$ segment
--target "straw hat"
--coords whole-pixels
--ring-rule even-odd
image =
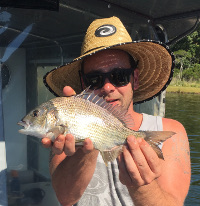
[[[172,79],[174,63],[174,57],[167,46],[162,43],[149,40],[133,41],[122,23],[117,17],[110,17],[112,18],[98,19],[91,23],[88,29],[83,42],[81,52],[81,56],[75,59],[71,62],[65,65],[58,67],[46,74],[44,78],[44,82],[48,89],[57,96],[62,96],[63,87],[67,85],[72,87],[77,93],[81,93],[81,87],[79,73],[78,71],[81,69],[81,63],[84,58],[97,52],[106,49],[118,49],[123,50],[129,53],[134,59],[139,61],[138,65],[139,73],[139,88],[134,91],[134,103],[140,103],[149,100],[158,95],[165,89]]]

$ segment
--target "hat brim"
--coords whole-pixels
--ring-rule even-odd
[[[174,69],[174,56],[166,45],[160,42],[145,40],[141,41],[136,41],[119,44],[107,47],[98,48],[87,53],[75,59],[71,62],[65,65],[60,66],[47,73],[44,77],[44,83],[51,92],[56,96],[63,96],[63,88],[66,86],[70,86],[74,89],[77,94],[82,91],[79,74],[81,67],[82,60],[86,57],[100,51],[107,49],[117,49],[125,51],[129,53],[135,59],[139,61],[138,65],[139,73],[139,88],[134,91],[134,99],[133,97],[134,104],[143,102],[151,99],[159,95],[163,91],[164,91],[169,84],[172,78]]]

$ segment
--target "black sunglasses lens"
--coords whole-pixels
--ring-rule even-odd
[[[118,87],[127,85],[130,81],[130,76],[133,70],[132,68],[128,69],[116,69],[110,72],[106,73],[96,73],[82,74],[85,86],[88,87],[90,86],[90,89],[98,89],[102,87],[103,87],[104,83],[106,78],[110,79],[109,80],[114,86]]]
[[[84,82],[86,87],[90,86],[90,89],[97,89],[101,88],[103,83],[102,84],[103,79],[101,75],[94,75],[96,76],[90,75],[85,75]]]
[[[126,72],[126,71],[122,69],[122,70],[115,71],[111,73],[110,78],[111,83],[116,86],[123,86],[127,85],[130,81],[130,74],[131,74],[130,72]]]

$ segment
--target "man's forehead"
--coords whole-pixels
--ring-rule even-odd
[[[120,56],[118,57],[124,56],[128,56],[128,53],[122,50],[116,49],[107,49],[105,50],[104,50],[97,52],[94,54],[86,57],[84,61],[88,61],[87,60],[98,58],[97,59],[102,57],[105,56]]]
[[[109,50],[104,50],[96,53],[87,57],[83,60],[83,64],[85,68],[86,65],[86,67],[97,64],[98,65],[103,65],[107,63],[112,64],[116,64],[116,62],[120,61],[121,63],[125,62],[129,62],[129,54],[126,52],[122,50],[121,50],[107,49]]]
[[[116,68],[129,68],[130,66],[129,56],[128,53],[127,53],[122,50],[107,49],[109,50],[104,50],[100,52],[94,54],[85,58],[83,63],[82,64],[82,68],[86,73],[91,72],[97,70],[101,70],[104,72],[109,72],[111,69]]]

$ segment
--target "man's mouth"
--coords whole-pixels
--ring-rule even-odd
[[[106,101],[107,103],[115,105],[115,104],[119,104],[119,100],[117,99],[106,99]]]

